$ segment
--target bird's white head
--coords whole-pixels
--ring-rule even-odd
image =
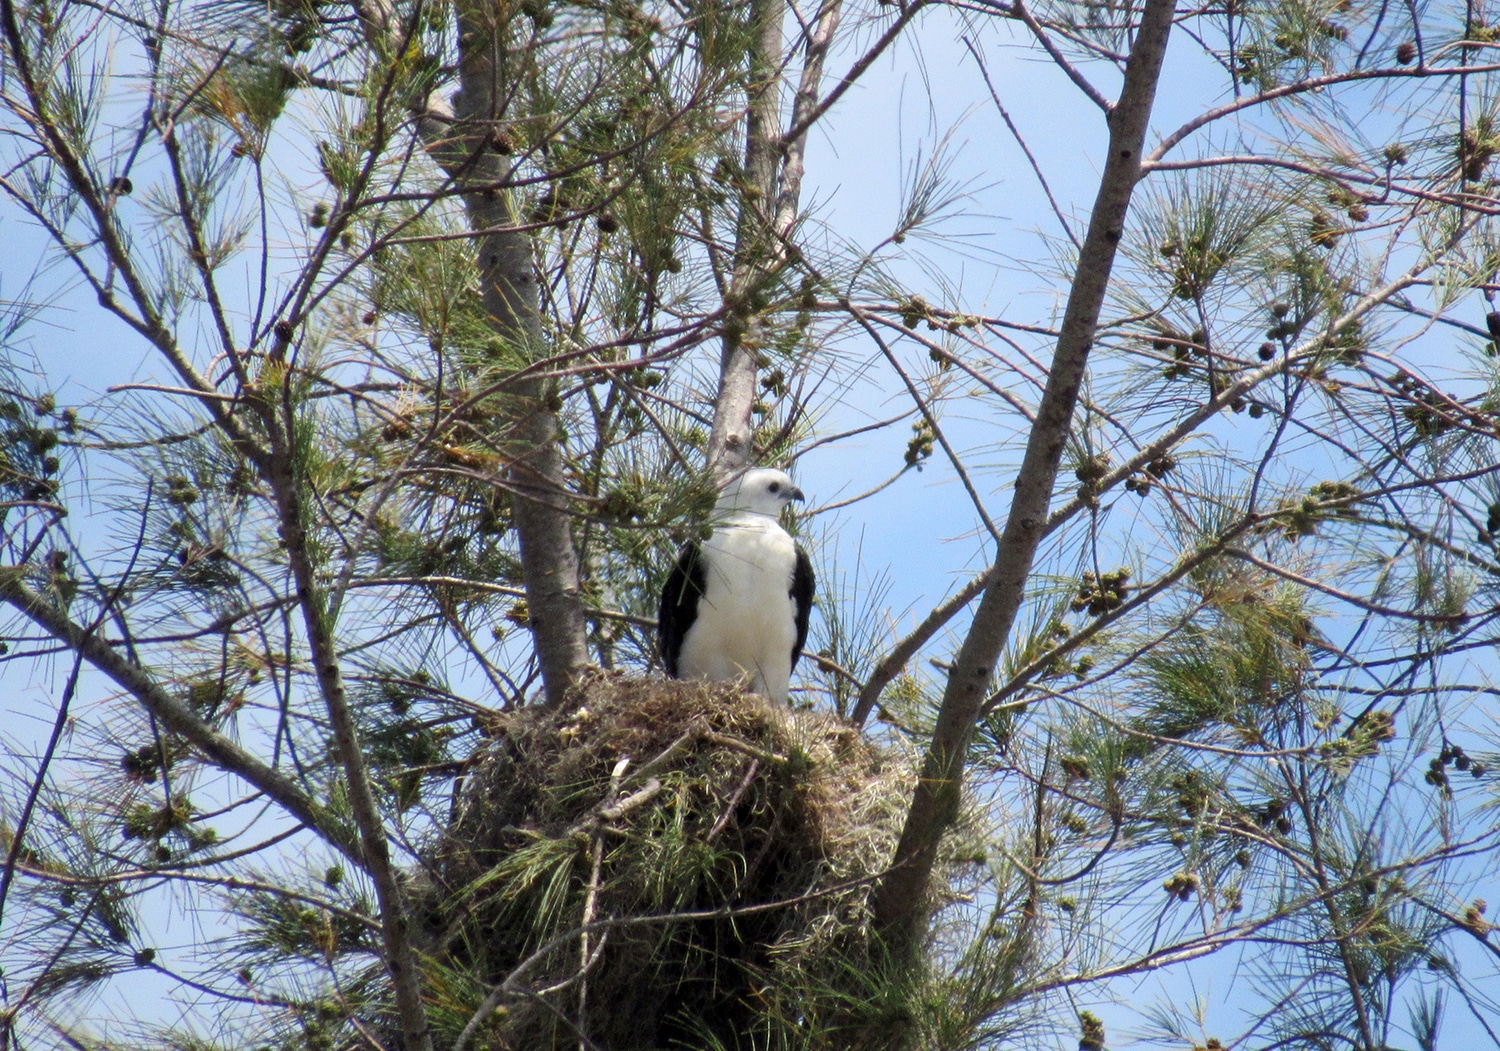
[[[721,492],[716,509],[721,514],[747,512],[775,517],[792,501],[805,499],[804,495],[784,471],[766,468],[754,468],[746,471],[734,478]]]

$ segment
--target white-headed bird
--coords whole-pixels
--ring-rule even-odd
[[[806,642],[815,578],[807,555],[777,521],[783,508],[805,496],[781,470],[760,468],[745,471],[723,488],[712,521],[712,534],[705,542],[685,544],[662,592],[658,614],[658,643],[668,674],[675,678],[748,683],[748,689],[781,703],[788,702],[791,674]]]

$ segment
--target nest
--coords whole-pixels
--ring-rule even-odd
[[[585,682],[561,708],[533,708],[502,716],[491,743],[465,784],[454,820],[426,855],[426,872],[414,890],[425,928],[426,953],[439,969],[430,998],[439,1030],[462,1030],[489,988],[504,986],[498,1011],[471,1035],[470,1048],[592,1047],[608,1051],[684,1047],[758,1048],[804,1044],[810,1027],[870,1026],[849,1016],[851,1005],[871,1006],[874,980],[866,905],[873,878],[892,854],[913,776],[835,718],[790,710],[725,686],[599,675]]]

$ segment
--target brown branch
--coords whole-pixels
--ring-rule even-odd
[[[1487,63],[1468,66],[1436,68],[1426,64],[1410,69],[1396,68],[1351,71],[1307,78],[1225,103],[1200,114],[1166,136],[1146,158],[1147,164],[1156,165],[1168,153],[1194,132],[1214,121],[1250,107],[1301,94],[1320,91],[1333,86],[1372,80],[1399,79],[1420,79],[1461,76],[1472,73],[1487,73],[1496,71],[1500,64]]]
[[[1273,376],[1295,369],[1323,345],[1324,333],[1316,334],[1278,360],[1249,371],[1179,420],[1176,424],[1104,477],[1094,487],[1095,495],[1108,491],[1171,450],[1197,428]],[[877,663],[861,690],[849,719],[855,726],[862,726],[876,706],[886,686],[898,676],[913,656],[965,607],[995,580],[998,570],[993,564],[974,576],[959,591],[936,608]],[[1429,269],[1433,261],[1429,258],[1417,262],[1406,273],[1360,299],[1355,305],[1329,325],[1327,335],[1335,334],[1418,282],[1419,275]],[[1040,536],[1044,539],[1090,504],[1083,497],[1076,497],[1050,513]]]
[[[1037,160],[1000,99],[982,55],[970,39],[965,35],[963,43],[978,65],[982,76],[997,111],[1026,158],[1030,167],[1047,199],[1050,207],[1067,237],[1077,250],[1081,248],[1071,223],[1063,213]]]
[[[920,776],[890,870],[874,889],[871,904],[877,930],[897,949],[915,946],[928,909],[927,888],[941,839],[958,813],[968,744],[991,683],[997,661],[1023,599],[1036,549],[1048,521],[1047,513],[1061,459],[1072,429],[1073,415],[1133,190],[1140,176],[1141,153],[1174,13],[1174,0],[1147,0],[1127,67],[1120,100],[1111,111],[1109,153],[1075,275],[1050,373],[1028,444],[991,578],[950,676]]]
[[[356,864],[360,859],[360,847],[353,834],[291,779],[253,755],[206,723],[191,708],[156,682],[146,670],[122,656],[105,641],[69,619],[65,612],[26,586],[18,568],[0,570],[0,599],[8,603],[137,699],[165,728],[182,737],[212,764],[245,780]]]
[[[841,0],[825,0],[814,28],[807,40],[805,61],[794,99],[789,130],[782,143],[784,158],[780,187],[776,203],[775,229],[779,237],[788,237],[798,216],[802,183],[805,173],[806,132],[811,128],[809,117],[818,107],[819,95],[825,62],[839,24],[842,5]]]
[[[498,444],[505,462],[535,650],[548,703],[558,703],[589,664],[579,561],[572,534],[571,493],[566,485],[557,411],[556,375],[551,374],[541,318],[540,294],[530,229],[516,215],[505,190],[518,183],[513,165],[491,149],[495,130],[505,118],[515,57],[505,38],[510,28],[494,5],[472,2],[458,4],[460,109],[457,113],[441,94],[407,99],[421,142],[464,198],[479,265],[482,304],[494,333],[529,362],[491,386],[487,393],[503,392]],[[407,31],[388,0],[355,0],[351,5],[369,46],[379,54],[404,54]]]
[[[334,735],[336,759],[342,768],[351,811],[359,836],[358,863],[370,875],[377,897],[386,967],[391,977],[407,1047],[420,1051],[432,1051],[431,1036],[421,998],[419,974],[410,936],[410,910],[392,858],[383,818],[377,805],[356,720],[348,702],[334,630],[336,618],[328,608],[326,591],[320,582],[310,544],[307,505],[311,481],[298,467],[300,458],[294,435],[295,408],[285,390],[280,414],[263,404],[258,406],[267,422],[272,451],[265,475],[271,487],[288,562],[296,584],[296,596],[308,641],[314,671]]]
[[[1059,68],[1091,102],[1098,107],[1109,118],[1114,106],[1082,73],[1062,52],[1052,40],[1045,29],[1028,10],[1023,0],[1015,0],[1012,9]],[[1122,90],[1122,103],[1125,96]]]
[[[502,402],[506,426],[504,435],[513,499],[512,506],[534,643],[547,702],[557,704],[589,665],[579,560],[573,539],[553,383],[539,376],[515,384]],[[508,66],[515,60],[504,38],[509,27],[496,23],[500,13],[492,4],[459,3],[461,107],[455,123],[441,136],[427,138],[431,154],[461,186],[501,186],[510,172],[500,156],[489,149],[509,102],[505,93],[514,77]],[[472,229],[484,232],[476,239],[483,305],[494,333],[530,359],[546,357],[532,239],[518,225],[508,194],[481,188],[464,196]]]
[[[814,106],[809,107],[801,117],[795,119],[783,138],[786,143],[793,143],[802,139],[813,124],[823,117],[828,111],[899,37],[906,27],[928,4],[928,0],[913,0],[901,7],[899,15],[867,51],[857,59],[824,98]]]

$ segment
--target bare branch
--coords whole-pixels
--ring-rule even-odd
[[[185,738],[195,749],[220,768],[245,780],[354,862],[362,863],[362,850],[352,831],[339,823],[293,781],[208,725],[187,705],[155,682],[148,672],[119,655],[111,646],[69,619],[65,613],[26,586],[17,568],[0,571],[0,597],[83,658],[139,701],[162,725]]]
[[[1174,12],[1174,0],[1148,0],[1142,13],[1119,104],[1111,110],[1109,154],[1078,265],[1047,385],[1027,447],[991,579],[950,675],[938,719],[890,872],[876,888],[871,907],[884,938],[903,947],[916,937],[926,913],[926,890],[940,840],[958,812],[967,747],[1003,646],[1022,601],[1035,552],[1047,521],[1047,510],[1061,458],[1073,423],[1073,413],[1132,194],[1140,173],[1141,153]]]

